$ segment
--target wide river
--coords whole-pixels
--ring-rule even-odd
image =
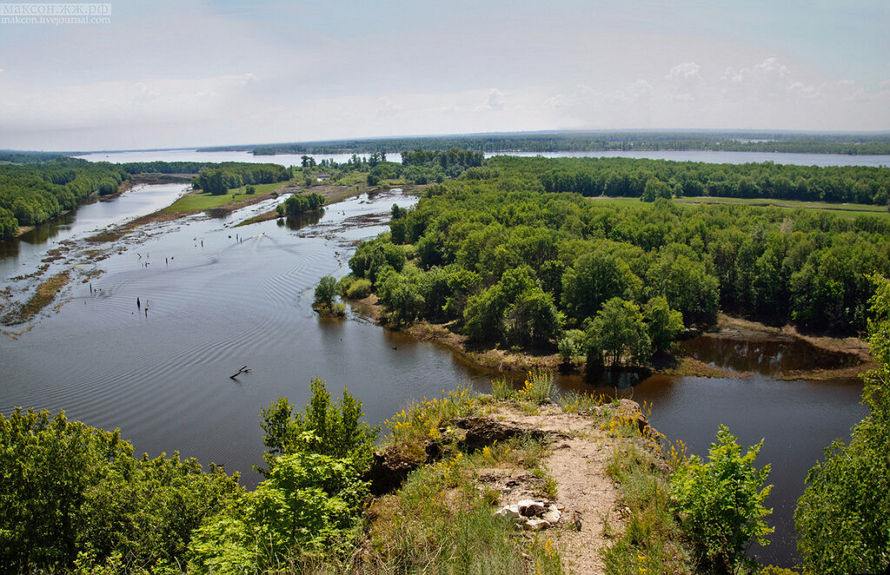
[[[320,276],[344,274],[355,242],[383,231],[392,203],[409,207],[415,200],[396,192],[371,198],[364,196],[329,207],[321,218],[295,227],[272,221],[235,228],[236,223],[269,206],[257,206],[221,219],[198,217],[151,226],[120,241],[97,263],[83,239],[92,231],[152,211],[173,201],[184,189],[182,185],[142,186],[111,202],[86,205],[57,225],[45,226],[15,242],[0,243],[0,290],[9,287],[13,297],[25,298],[37,279],[13,279],[33,272],[62,239],[72,242],[60,261],[49,262],[49,274],[74,264],[79,276],[61,294],[65,305],[44,312],[27,332],[0,337],[0,412],[7,414],[16,406],[66,411],[68,416],[102,428],[119,428],[140,454],[179,453],[241,472],[244,484],[255,485],[259,478],[250,468],[260,463],[263,450],[259,411],[283,395],[299,406],[307,402],[310,378],[323,377],[335,395],[345,386],[363,402],[367,420],[376,425],[416,398],[436,396],[461,383],[488,392],[493,374],[464,363],[434,344],[414,341],[351,315],[347,320],[321,320],[311,311],[312,292]],[[766,438],[758,463],[771,463],[773,545],[756,551],[762,559],[789,567],[795,560],[792,514],[807,472],[834,438],[848,436],[850,428],[864,415],[859,381],[779,381],[771,377],[773,357],[805,357],[809,350],[744,348],[748,363],[738,365],[736,348],[718,348],[696,343],[689,351],[714,364],[762,372],[749,378],[652,377],[620,393],[653,403],[651,423],[671,440],[683,439],[693,453],[706,454],[720,423],[726,424],[745,446]],[[188,159],[185,153],[128,153],[90,156],[90,160],[128,161]],[[611,384],[561,376],[557,381],[561,390],[611,391]],[[232,160],[237,153],[214,153],[211,161]],[[235,380],[228,378],[244,365],[252,370]],[[266,157],[262,161],[281,161],[282,156]]]

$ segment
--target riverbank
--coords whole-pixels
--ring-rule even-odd
[[[715,325],[700,337],[742,342],[785,343],[804,342],[821,351],[843,357],[847,365],[831,368],[814,367],[805,369],[789,369],[780,371],[775,377],[782,380],[825,380],[854,378],[876,366],[870,356],[867,342],[855,337],[839,338],[801,334],[794,326],[773,327],[720,313]],[[464,360],[481,368],[500,371],[523,372],[533,369],[559,370],[565,373],[584,373],[583,362],[576,361],[569,365],[563,364],[557,353],[539,353],[517,352],[500,348],[483,349],[472,346],[466,336],[455,333],[449,329],[452,324],[433,324],[423,320],[399,330],[419,341],[429,341],[448,349]],[[716,378],[742,378],[754,375],[754,371],[723,368],[678,352],[657,361],[652,372],[670,376],[686,376]],[[375,294],[366,298],[349,302],[355,312],[385,327],[385,314]]]

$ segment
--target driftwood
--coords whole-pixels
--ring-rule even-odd
[[[249,373],[251,370],[247,368],[246,364],[240,368],[237,373],[234,374],[230,376],[230,379],[234,379],[233,380],[237,379],[237,376],[243,373]]]

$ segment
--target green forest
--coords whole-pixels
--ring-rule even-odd
[[[118,192],[120,186],[130,175],[119,166],[105,162],[95,163],[73,158],[56,158],[46,161],[34,161],[24,164],[0,164],[0,240],[11,238],[18,232],[19,226],[38,225],[57,217],[65,211],[72,209],[92,194],[109,195]]]
[[[880,215],[843,218],[824,210],[738,205],[684,205],[662,196],[652,202],[589,198],[545,185],[558,174],[572,173],[596,177],[613,172],[613,161],[496,157],[450,181],[427,187],[420,202],[411,210],[394,210],[389,233],[359,246],[350,262],[351,274],[341,281],[341,293],[348,294],[353,282],[369,281],[393,324],[409,324],[419,320],[444,324],[479,345],[531,350],[559,350],[565,359],[585,354],[590,365],[647,365],[652,354],[667,348],[684,327],[713,324],[719,311],[752,318],[773,325],[796,324],[800,329],[840,335],[865,332],[867,302],[873,291],[868,275],[890,273],[890,220]],[[708,174],[725,174],[728,167],[623,161],[617,163],[629,179],[649,181],[694,168],[709,183]],[[754,165],[740,168],[788,178],[799,169],[789,166],[787,174],[772,165]],[[828,177],[829,172],[816,169],[812,178]],[[871,171],[855,172],[863,180]]]
[[[198,174],[193,181],[194,187],[216,195],[226,194],[228,190],[246,185],[272,183],[290,180],[292,171],[277,164],[240,163],[162,162],[142,162],[115,164],[54,156],[18,154],[8,157],[25,163],[0,164],[0,240],[12,238],[17,234],[20,226],[38,225],[53,219],[94,195],[107,196],[118,192],[122,183],[130,181],[131,176],[139,174]]]

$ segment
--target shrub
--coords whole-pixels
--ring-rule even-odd
[[[533,370],[528,373],[528,377],[524,383],[523,389],[519,391],[519,397],[535,404],[542,404],[550,401],[553,388],[553,372],[545,370]]]
[[[360,278],[353,281],[347,290],[346,295],[347,299],[362,299],[368,297],[371,292],[372,285],[370,280],[365,278]]]
[[[314,293],[314,299],[313,308],[317,310],[330,310],[334,304],[333,300],[337,292],[337,281],[331,276],[324,276],[319,281]]]
[[[341,401],[332,402],[324,380],[315,377],[311,382],[311,397],[303,412],[297,412],[287,399],[281,397],[261,412],[263,419],[261,426],[265,433],[263,440],[268,450],[264,459],[271,469],[278,455],[305,452],[316,453],[338,458],[350,458],[360,466],[370,462],[374,443],[379,432],[379,426],[372,428],[362,421],[362,403],[354,398],[345,387]],[[269,471],[259,470],[267,476]]]
[[[693,456],[676,470],[671,478],[671,503],[678,515],[682,527],[690,535],[698,553],[699,562],[718,571],[736,572],[738,567],[753,563],[745,554],[752,542],[768,545],[767,535],[773,531],[762,519],[772,512],[762,505],[772,486],[761,487],[769,475],[769,464],[758,471],[754,464],[763,442],[749,448],[745,454],[741,456],[741,447],[726,426],[720,425],[717,435],[719,443],[711,444],[708,464]]]

